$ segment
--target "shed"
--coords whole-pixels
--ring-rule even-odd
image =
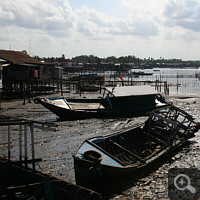
[[[44,63],[22,52],[9,50],[0,50],[0,59],[4,59],[8,65],[7,66],[3,68],[3,82],[6,81],[26,81],[34,79],[54,79],[55,64],[53,63]],[[58,79],[62,76],[60,75],[59,77],[55,77]]]
[[[40,65],[42,65],[42,62],[22,52],[10,50],[0,50],[0,59],[4,59],[7,64],[7,66],[3,66],[3,82],[6,81],[25,81],[34,78],[34,70],[40,70]]]

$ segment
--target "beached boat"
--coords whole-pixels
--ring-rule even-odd
[[[109,87],[105,88],[103,97],[95,99],[76,99],[54,98],[36,98],[34,103],[39,103],[51,111],[63,120],[74,120],[78,119],[99,118],[108,118],[129,117],[140,116],[144,115],[148,112],[155,109],[158,105],[163,107],[163,104],[157,104],[157,100],[158,98],[163,100],[161,94],[157,92],[154,88],[148,85],[142,86],[132,86],[114,87]]]
[[[123,177],[151,163],[159,158],[184,144],[189,138],[193,137],[195,132],[200,128],[199,124],[195,122],[193,117],[177,107],[171,105],[161,109],[150,112],[148,120],[127,130],[120,131],[109,135],[90,138],[85,140],[78,148],[73,155],[74,159],[74,166],[76,179],[76,183],[82,185],[93,185],[99,182],[106,181]]]
[[[42,200],[47,199],[51,200],[55,199],[64,200],[103,200],[102,196],[98,193],[94,191],[88,189],[74,184],[60,179],[33,169],[24,167],[17,162],[14,162],[10,160],[6,160],[6,159],[0,156],[0,175],[1,179],[0,184],[0,199],[8,199],[13,200],[22,199],[33,199]]]

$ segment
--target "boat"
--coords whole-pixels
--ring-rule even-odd
[[[157,92],[154,88],[148,85],[142,86],[132,86],[112,87],[108,87],[104,88],[104,93],[102,98],[90,99],[84,98],[80,99],[70,98],[72,99],[60,98],[35,98],[34,101],[35,103],[39,103],[49,110],[55,114],[62,120],[74,120],[94,118],[108,118],[131,117],[144,115],[149,111],[153,110],[159,106],[163,106],[167,104],[164,104],[160,103],[155,99],[159,99],[160,101],[164,100],[161,94]]]
[[[120,177],[130,177],[129,175],[137,170],[141,169],[153,162],[184,144],[188,139],[193,137],[195,132],[200,128],[200,124],[196,122],[192,116],[180,109],[172,105],[165,106],[167,107],[157,109],[149,113],[149,116],[145,122],[134,126],[126,130],[119,131],[105,136],[98,136],[87,139],[79,146],[73,155],[76,183],[80,185],[86,185],[91,186],[100,183],[106,183],[112,180],[119,180]]]
[[[154,74],[152,73],[151,73],[140,71],[136,72],[138,71],[135,71],[131,73],[135,76],[142,76],[140,75],[144,76],[149,75],[147,76],[152,75]]]
[[[103,200],[102,196],[98,193],[89,189],[82,187],[55,177],[30,168],[26,168],[25,166],[21,165],[17,162],[6,159],[0,156],[0,175],[1,179],[0,184],[0,199],[35,199],[39,200],[46,199],[55,199],[64,200],[68,199],[73,200]]]

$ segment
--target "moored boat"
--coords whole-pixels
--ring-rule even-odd
[[[149,113],[149,118],[143,123],[135,126],[126,130],[116,132],[110,135],[94,137],[86,140],[80,145],[73,155],[74,159],[74,166],[76,179],[76,183],[84,186],[97,184],[99,182],[104,182],[126,176],[133,172],[146,166],[166,154],[174,150],[184,144],[188,139],[193,137],[195,132],[200,128],[199,124],[195,122],[194,118],[190,115],[182,110],[172,105],[166,106],[168,107],[157,109]]]
[[[54,98],[36,98],[34,103],[39,103],[51,111],[59,117],[64,120],[88,119],[89,118],[111,118],[128,117],[141,116],[152,110],[153,110],[159,106],[163,106],[163,104],[157,104],[157,99],[165,101],[161,94],[154,90],[155,89],[148,85],[143,86],[135,86],[113,87],[107,87],[102,98],[92,99],[76,99]]]

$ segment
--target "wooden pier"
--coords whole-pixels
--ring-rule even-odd
[[[29,100],[35,96],[45,95],[46,94],[61,93],[61,95],[75,91],[79,93],[86,91],[97,91],[104,87],[109,86],[124,85],[128,86],[139,85],[144,85],[148,84],[154,87],[158,92],[162,92],[169,95],[169,89],[167,81],[158,80],[150,81],[140,81],[133,79],[131,75],[126,72],[117,72],[113,74],[101,74],[97,76],[92,76],[94,74],[89,74],[90,76],[83,74],[74,74],[72,73],[68,74],[64,74],[62,79],[58,80],[59,79],[43,79],[37,80],[35,79],[23,81],[8,81],[4,82],[2,93],[2,98],[23,98]],[[124,80],[119,80],[119,74],[127,78]]]

